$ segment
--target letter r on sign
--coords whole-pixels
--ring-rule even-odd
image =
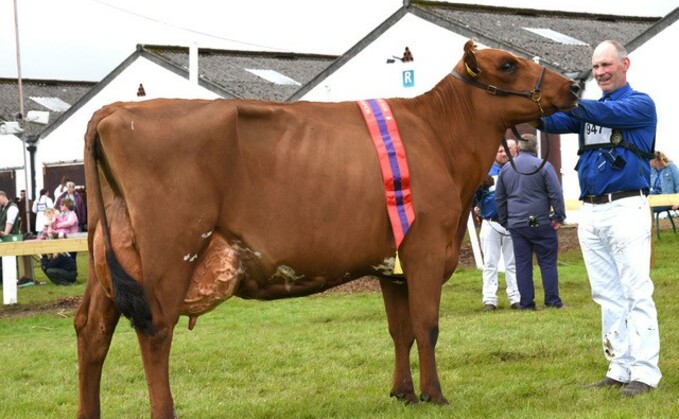
[[[402,79],[403,87],[414,87],[415,83],[414,78],[414,70],[404,70],[402,74]]]

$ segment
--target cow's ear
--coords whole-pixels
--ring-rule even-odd
[[[463,60],[465,64],[465,68],[467,72],[471,77],[476,78],[479,76],[480,72],[474,51],[476,48],[474,41],[470,39],[466,43],[464,47],[464,55]]]

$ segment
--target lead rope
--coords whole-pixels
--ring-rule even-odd
[[[522,175],[533,175],[537,173],[546,165],[547,161],[550,151],[550,143],[547,131],[545,132],[546,142],[546,147],[545,158],[543,158],[541,163],[534,171],[526,173],[518,170],[511,155],[506,139],[503,137],[501,140],[502,145],[508,157],[508,159],[513,170]],[[511,129],[514,135],[517,139],[517,141],[523,141],[520,134],[516,128],[516,126],[512,126]]]

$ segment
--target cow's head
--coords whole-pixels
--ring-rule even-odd
[[[493,95],[504,97],[511,101],[522,100],[531,100],[535,106],[510,106],[509,102],[505,103],[508,122],[516,123],[529,121],[559,111],[569,110],[576,105],[580,86],[573,81],[528,59],[519,57],[507,51],[496,49],[478,49],[473,40],[468,40],[465,45],[463,57],[456,66],[453,74],[458,78]]]

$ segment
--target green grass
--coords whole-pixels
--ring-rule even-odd
[[[172,388],[179,418],[269,418],[276,417],[315,418],[660,418],[679,417],[676,397],[679,386],[679,335],[673,325],[679,315],[679,282],[676,277],[679,235],[665,232],[654,248],[656,268],[652,271],[661,332],[661,368],[665,375],[657,391],[632,399],[622,398],[616,390],[584,389],[583,385],[604,377],[607,366],[600,347],[600,311],[590,298],[590,286],[578,252],[560,255],[560,289],[565,309],[524,312],[509,310],[505,295],[500,294],[500,311],[482,313],[480,272],[474,269],[459,270],[443,288],[437,358],[441,383],[450,406],[405,406],[388,397],[394,360],[380,293],[328,293],[305,298],[265,302],[231,299],[209,314],[200,318],[194,331],[187,331],[187,319],[182,317],[176,329],[171,362]],[[48,312],[43,314],[6,316],[11,308],[0,308],[0,418],[75,417],[77,406],[77,363],[75,334],[72,325],[73,310]],[[148,395],[135,335],[125,320],[120,322],[106,363],[102,383],[102,417],[136,418],[149,416]],[[58,287],[49,285],[19,289],[19,305],[81,294],[84,286]],[[418,382],[416,352],[414,348],[411,363]],[[542,287],[536,279],[537,304],[541,304]]]

